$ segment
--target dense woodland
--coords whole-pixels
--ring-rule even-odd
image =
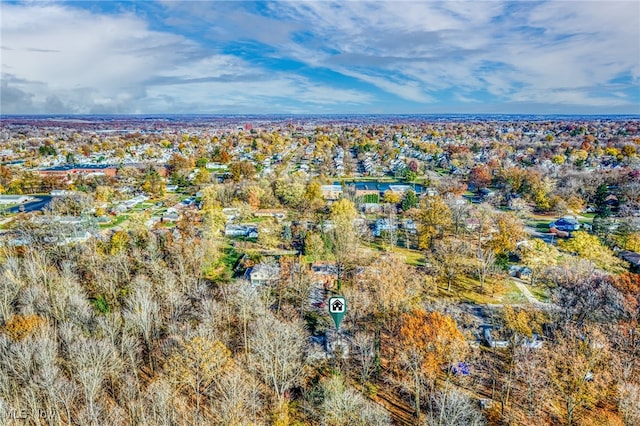
[[[640,425],[640,276],[616,253],[640,250],[638,144],[637,131],[598,142],[588,128],[548,132],[534,138],[510,131],[483,135],[477,126],[456,138],[460,127],[450,124],[446,130],[423,126],[416,137],[407,127],[336,130],[317,128],[309,136],[253,132],[211,137],[209,146],[196,136],[151,142],[175,150],[167,163],[167,178],[156,167],[123,167],[114,181],[104,177],[51,180],[50,187],[77,191],[53,202],[42,213],[18,214],[7,223],[0,258],[0,419],[2,424],[137,425],[483,425]],[[373,151],[381,158],[396,158],[400,150],[393,143],[405,138],[407,146],[432,155],[428,160],[406,158],[403,179],[435,188],[434,195],[384,193],[375,216],[362,213],[364,200],[347,187],[340,199],[327,203],[320,188],[336,172],[325,168],[339,145],[355,157]],[[54,235],[64,231],[54,218],[62,216],[106,216],[105,203],[124,197],[117,188],[130,186],[170,205],[179,195],[164,192],[167,182],[177,183],[184,192],[199,191],[198,206],[183,210],[177,223],[148,226],[149,211],[132,212],[119,226],[108,228],[87,222],[96,237],[78,244],[59,244]],[[584,213],[589,206],[593,211],[592,228],[548,242],[531,234],[531,218],[541,214]],[[286,158],[270,176],[262,175],[260,163],[241,156],[249,152],[269,158],[295,141],[319,159],[315,175],[292,170]],[[257,220],[258,238],[225,238],[225,208],[235,208],[240,222],[252,220],[255,211],[278,208],[287,212],[287,221],[270,218]],[[74,148],[62,139],[32,145],[27,137],[15,137],[5,145],[31,147],[34,163],[56,150],[94,150],[92,141],[79,138]],[[319,290],[323,295],[344,294],[350,308],[337,332],[324,305],[311,302],[310,294]],[[10,193],[25,193],[26,176],[45,183],[33,170],[0,167],[0,184]],[[270,285],[253,286],[242,274],[257,263],[278,267],[279,274]],[[409,219],[416,224],[415,232],[400,227],[373,237],[370,222],[380,218],[400,223]],[[150,141],[139,135],[116,142],[105,139],[95,151],[124,150]],[[229,177],[220,183],[203,170],[206,160],[229,164]],[[509,298],[515,281],[531,290],[539,300]],[[471,203],[464,196],[486,187],[494,188],[496,197]],[[528,267],[529,275],[520,279],[507,275],[511,265]],[[489,344],[482,331],[488,324],[498,345]],[[610,161],[616,165],[594,171],[595,166]],[[194,180],[186,177],[197,167],[202,170]],[[329,274],[319,275],[318,266],[328,267]]]

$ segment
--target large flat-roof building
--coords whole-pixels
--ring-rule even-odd
[[[104,175],[110,177],[115,177],[117,173],[117,167],[112,165],[82,164],[69,164],[65,165],[62,165],[39,170],[39,174],[47,176],[59,176],[82,175]]]

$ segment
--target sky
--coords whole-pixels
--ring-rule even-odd
[[[200,1],[65,1],[0,1],[1,114],[412,114],[429,113],[640,114],[640,1],[393,1],[294,1],[290,2]]]

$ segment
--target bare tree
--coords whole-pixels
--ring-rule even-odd
[[[152,290],[151,285],[147,279],[143,277],[139,277],[133,282],[134,290],[132,296],[128,299],[126,308],[123,315],[124,320],[126,325],[136,332],[142,335],[143,340],[148,357],[149,365],[153,372],[153,364],[151,354],[151,342],[154,337],[158,322],[158,313],[159,309],[158,305],[152,297]]]
[[[271,313],[266,313],[264,317],[257,319],[252,327],[250,353],[251,366],[264,383],[271,387],[278,399],[283,400],[286,394],[290,389],[301,381],[304,376],[305,356],[305,349],[307,338],[307,334],[301,323],[297,322],[288,323],[277,319]]]
[[[145,398],[149,412],[148,416],[151,424],[166,426],[177,424],[175,409],[173,401],[172,389],[168,382],[162,378],[158,378],[151,383],[147,388],[145,394]]]
[[[257,385],[252,377],[238,367],[234,367],[224,372],[216,383],[214,391],[210,400],[210,406],[215,424],[227,426],[233,426],[243,424],[260,424],[258,414],[261,408],[260,397]]]
[[[482,414],[474,405],[469,397],[463,393],[452,388],[448,388],[434,393],[431,399],[431,406],[426,420],[424,426],[480,426],[485,424]]]
[[[451,291],[451,285],[456,279],[466,268],[466,256],[468,251],[465,243],[457,239],[451,238],[435,242],[433,248],[430,258],[436,268],[438,274],[447,285],[447,291]]]
[[[201,416],[202,399],[208,394],[223,372],[230,367],[231,362],[230,351],[219,341],[213,341],[200,337],[193,337],[182,345],[180,349],[171,356],[167,362],[166,371],[170,380],[175,386],[176,390],[192,392],[195,397],[196,405],[195,410],[196,424],[200,424]]]
[[[322,397],[322,401],[318,403],[319,407],[319,415],[322,425],[329,426],[349,425],[364,426],[374,425],[376,426],[391,425],[391,419],[388,413],[381,407],[366,399],[363,395],[347,385],[341,376],[332,376],[327,378],[321,383],[320,390]]]
[[[496,261],[495,253],[493,249],[489,247],[483,247],[479,245],[476,251],[476,271],[480,284],[481,288],[483,288],[487,278],[495,269],[495,259]]]
[[[376,357],[375,339],[373,335],[372,335],[362,331],[355,333],[352,338],[351,341],[355,350],[356,356],[361,369],[361,378],[363,383],[367,382],[371,376],[375,367]]]
[[[24,285],[21,275],[19,258],[11,257],[7,257],[2,265],[0,283],[0,322],[4,323],[14,313],[14,302],[20,293]]]
[[[633,383],[626,382],[619,385],[618,388],[619,400],[618,405],[623,418],[624,424],[629,426],[640,424],[640,385]]]
[[[102,385],[107,376],[116,372],[119,368],[119,360],[115,349],[110,342],[103,340],[87,339],[81,336],[77,330],[71,331],[76,339],[69,344],[69,368],[72,375],[79,383],[82,389],[85,400],[87,404],[87,411],[88,417],[94,424],[98,418],[98,412],[96,404],[98,395],[102,389]]]
[[[382,426],[391,425],[391,419],[388,413],[381,407],[368,400],[360,393],[349,387],[341,376],[332,376],[324,381],[321,386],[321,390],[323,394],[323,399],[320,406],[321,418],[321,424],[325,426],[341,426],[345,425],[366,426]]]

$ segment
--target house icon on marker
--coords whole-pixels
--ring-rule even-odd
[[[336,299],[334,300],[333,300],[330,306],[330,311],[333,313],[339,313],[344,312],[344,304],[341,299]]]

